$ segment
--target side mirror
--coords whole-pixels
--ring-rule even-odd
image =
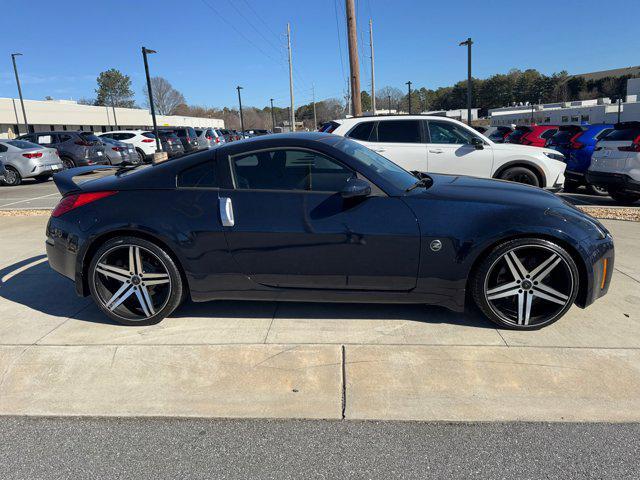
[[[349,179],[343,188],[340,193],[342,198],[346,199],[369,196],[371,193],[371,187],[369,183],[364,180],[353,177]]]
[[[483,140],[477,137],[472,137],[471,142],[471,146],[472,144],[475,148],[476,149],[481,150],[479,149],[484,149],[484,144]]]

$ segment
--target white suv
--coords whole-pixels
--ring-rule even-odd
[[[156,150],[156,143],[154,133],[142,130],[118,130],[109,132],[96,134],[99,136],[111,138],[125,143],[132,144],[135,148],[141,161],[142,162],[151,161]]]
[[[497,144],[473,129],[458,121],[440,116],[404,115],[349,118],[333,121],[321,130],[353,139],[393,161],[407,170],[503,179],[555,190],[561,189],[564,183],[565,157],[558,152],[550,149],[512,144]]]
[[[631,204],[640,200],[640,122],[623,122],[615,125],[614,129],[601,139],[596,145],[586,177],[588,184],[606,187],[612,198],[620,203]]]

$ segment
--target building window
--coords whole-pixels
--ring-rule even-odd
[[[544,123],[550,123],[551,120],[550,117],[545,117]]]
[[[91,130],[89,131],[94,132],[94,128],[91,124],[90,129]]]
[[[581,121],[584,122],[589,122],[590,118],[590,116],[588,115],[582,115],[581,117]]]
[[[578,122],[579,120],[579,116],[575,115],[577,116],[572,116],[571,119],[572,122]]]
[[[29,125],[29,133],[35,133],[34,127],[33,125]]]
[[[67,131],[67,126],[65,125],[62,126],[63,131]]]
[[[562,123],[568,123],[569,119],[569,117],[567,116],[562,116],[562,120],[561,118]]]
[[[80,131],[84,131],[84,129],[82,125],[80,125],[78,130]]]
[[[101,131],[104,133],[107,131],[106,126],[101,126]]]
[[[54,125],[50,125],[50,131],[55,131]]]

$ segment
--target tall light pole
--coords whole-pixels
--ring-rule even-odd
[[[148,49],[143,46],[142,49],[148,92],[150,106],[152,118],[153,126],[153,130],[156,141],[156,148],[158,152],[162,151],[157,125],[154,102],[153,97],[152,88],[149,71],[147,55],[158,53],[154,50]]]
[[[411,87],[412,83],[413,82],[409,81],[405,84],[408,85],[408,106],[409,114],[413,113],[412,112],[411,93]]]
[[[275,118],[274,111],[273,98],[270,99],[271,109],[272,128],[272,133],[275,132]]]
[[[372,19],[370,19],[369,24],[370,43],[371,55],[371,86],[372,108],[372,112],[375,116],[376,108],[376,102],[375,83],[375,79],[374,56],[373,31],[372,23]]]
[[[11,55],[12,59],[15,76],[21,105],[26,132],[24,133],[29,133],[29,127],[27,119],[26,114],[21,88],[15,57],[23,55],[20,53],[12,53]]]
[[[290,32],[290,25],[291,24],[287,23],[287,40],[288,54],[289,74],[290,96],[290,108],[289,117],[291,132],[295,132],[295,120],[294,99],[293,80],[292,57],[291,47]]]
[[[317,120],[316,113],[315,94],[315,86],[316,85],[312,84],[312,99],[313,111],[313,115],[314,129],[317,129]]]
[[[471,126],[471,119],[472,97],[472,46],[473,42],[470,36],[466,41],[461,42],[459,45],[462,46],[467,46],[468,54],[468,68],[467,91],[467,123]]]
[[[620,123],[621,119],[621,110],[622,98],[619,97],[617,100],[618,105],[617,114],[617,123]]]
[[[241,126],[242,138],[244,138],[244,128],[243,115],[241,98],[241,94],[240,91],[244,88],[240,86],[237,86],[236,89],[237,89],[239,105],[239,111]]]

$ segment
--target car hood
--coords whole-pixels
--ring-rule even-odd
[[[494,143],[493,146],[494,150],[516,153],[521,153],[531,155],[539,154],[545,151],[551,153],[558,153],[558,151],[547,148],[525,145],[516,144],[508,143]]]
[[[426,189],[415,189],[408,193],[412,196],[420,196],[433,198],[435,196],[453,200],[510,205],[520,205],[528,207],[557,208],[567,208],[568,204],[558,196],[540,188],[507,181],[456,175],[428,174],[433,180],[433,185]]]

